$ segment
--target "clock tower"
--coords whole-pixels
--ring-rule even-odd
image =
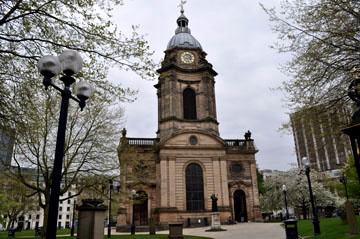
[[[157,227],[163,229],[168,227],[169,222],[183,222],[185,227],[202,226],[207,226],[212,219],[212,199],[216,196],[219,219],[223,223],[228,222],[229,218],[238,222],[257,221],[262,221],[257,183],[256,164],[255,155],[258,151],[249,131],[244,135],[245,139],[224,139],[219,135],[215,97],[215,78],[217,74],[210,63],[206,59],[206,54],[201,45],[192,35],[188,26],[189,22],[182,9],[177,21],[177,28],[174,35],[170,40],[165,51],[165,56],[161,66],[157,71],[160,75],[155,86],[158,99],[158,128],[156,138],[131,138],[127,136],[125,129],[119,145],[118,151],[121,168],[121,185],[124,204],[120,205],[117,226],[117,231],[125,231],[130,230],[130,225],[134,223],[139,226],[148,226],[150,221],[154,221]],[[135,192],[134,197],[129,203],[129,192]],[[135,157],[130,157],[129,152],[134,153]]]
[[[192,36],[188,26],[189,20],[185,17],[183,9],[180,16],[177,20],[177,28],[174,36],[170,39],[165,52],[165,58],[160,69],[156,72],[160,73],[158,84],[156,84],[158,100],[158,118],[159,122],[157,135],[160,140],[177,132],[184,130],[204,130],[211,134],[218,136],[218,123],[216,115],[215,90],[214,88],[215,82],[214,78],[217,74],[213,69],[212,65],[206,60],[206,54],[203,50],[199,42]]]

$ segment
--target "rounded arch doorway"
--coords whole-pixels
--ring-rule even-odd
[[[243,190],[236,190],[234,193],[233,197],[234,199],[234,212],[235,220],[238,222],[246,222],[248,221],[247,214],[246,200],[246,196]]]
[[[137,194],[136,201],[134,205],[134,217],[135,225],[141,225],[139,226],[148,225],[148,197],[145,191],[138,191]]]

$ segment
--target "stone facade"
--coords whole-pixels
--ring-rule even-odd
[[[183,222],[185,226],[196,226],[209,224],[211,220],[211,195],[215,194],[218,198],[218,208],[221,222],[226,222],[230,218],[240,221],[262,221],[257,183],[255,154],[257,150],[249,134],[245,139],[224,140],[220,137],[216,113],[215,90],[215,78],[217,74],[205,58],[207,54],[199,47],[192,48],[191,40],[186,17],[182,14],[178,20],[178,28],[176,33],[189,34],[187,42],[181,42],[181,38],[173,40],[180,45],[173,46],[165,51],[165,58],[158,72],[160,76],[156,85],[158,100],[158,125],[157,138],[149,139],[143,139],[127,138],[125,130],[118,149],[122,171],[121,180],[124,199],[119,212],[117,227],[119,231],[129,228],[134,213],[135,225],[147,225],[152,217],[158,226],[166,226],[170,222]],[[128,159],[129,149],[137,160],[142,163],[147,170],[140,172],[134,162]],[[134,189],[143,195],[141,200],[128,200],[129,192]]]

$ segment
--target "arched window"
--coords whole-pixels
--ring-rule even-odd
[[[204,193],[203,174],[202,169],[199,165],[195,163],[192,163],[187,166],[186,171],[186,200],[187,210],[190,211],[199,211],[204,210]]]
[[[188,119],[195,120],[197,119],[196,108],[196,96],[194,90],[193,90],[190,88],[186,88],[183,92],[183,107],[184,119]]]

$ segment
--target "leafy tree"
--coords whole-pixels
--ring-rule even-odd
[[[359,203],[360,197],[360,187],[359,182],[354,160],[351,156],[348,163],[343,169],[343,173],[345,178],[347,182],[347,186],[348,194],[349,198],[355,200]],[[338,181],[337,182],[336,190],[340,193],[342,197],[346,197],[345,188],[343,184]]]
[[[262,209],[265,211],[272,211],[284,208],[284,196],[282,190],[282,185],[286,185],[287,189],[287,198],[289,207],[299,208],[302,210],[304,218],[306,218],[308,209],[311,207],[310,200],[307,178],[304,171],[300,169],[291,169],[287,174],[287,175],[267,177],[264,183],[265,192],[260,198]],[[322,176],[315,171],[310,171],[313,192],[316,194],[316,205],[320,207],[333,206],[339,206],[342,201],[330,192],[331,191],[326,190],[320,181],[323,180]]]
[[[260,169],[256,168],[257,175],[258,189],[260,195],[262,195],[265,191],[264,185],[264,181],[263,174],[258,170]]]
[[[119,130],[123,113],[119,105],[123,101],[131,101],[135,92],[129,89],[122,88],[120,84],[110,82],[106,78],[110,66],[133,71],[145,79],[153,79],[155,66],[151,58],[152,53],[143,37],[137,33],[137,27],[133,27],[133,34],[128,37],[121,33],[111,21],[112,9],[123,2],[121,0],[79,1],[31,0],[27,1],[19,0],[0,1],[0,126],[16,129],[15,144],[12,168],[5,164],[5,173],[9,178],[18,179],[37,196],[39,205],[43,208],[47,219],[54,153],[56,139],[60,99],[58,93],[51,89],[45,91],[41,83],[41,78],[35,66],[42,55],[58,54],[67,49],[79,51],[85,60],[83,70],[74,77],[78,80],[86,79],[95,85],[96,92],[82,113],[74,102],[70,103],[64,155],[62,178],[63,187],[60,193],[64,193],[73,185],[77,185],[78,192],[70,197],[75,197],[91,185],[92,180],[86,180],[90,174],[94,177],[99,175],[119,173],[119,164],[116,158],[116,142],[119,137]],[[46,220],[43,226],[46,230]]]
[[[82,112],[74,101],[70,104],[64,151],[61,194],[65,194],[75,184],[78,192],[60,200],[65,200],[80,195],[85,188],[93,186],[93,180],[88,180],[106,174],[111,175],[115,174],[119,175],[119,164],[116,157],[116,143],[120,135],[119,131],[123,112],[115,100],[112,104],[110,93],[103,92],[94,96]],[[44,209],[44,228],[46,228],[47,218],[50,199],[50,190],[52,178],[54,151],[56,142],[58,119],[60,108],[58,92],[39,90],[31,84],[23,82],[21,86],[23,102],[18,104],[23,116],[16,121],[17,126],[12,166],[4,165],[6,176],[18,180],[32,191],[37,197],[39,206]]]
[[[121,69],[134,71],[143,78],[152,79],[154,75],[154,64],[151,58],[152,53],[143,37],[137,33],[137,27],[133,26],[132,36],[127,37],[112,23],[111,18],[112,11],[115,6],[122,4],[122,0],[102,0],[96,1],[80,0],[76,1],[64,0],[60,1],[48,0],[0,0],[0,117],[7,120],[2,120],[1,124],[7,124],[16,128],[13,122],[23,115],[18,109],[18,95],[23,93],[17,88],[23,83],[36,84],[41,81],[36,68],[37,62],[41,56],[59,54],[65,49],[78,50],[84,58],[84,69],[77,77],[81,79],[87,79],[96,85],[97,92],[107,91],[121,100],[128,100],[134,92],[129,89],[124,89],[118,84],[112,83],[106,79],[109,67],[115,66]]]
[[[34,210],[36,205],[36,198],[33,197],[30,190],[17,180],[8,179],[2,178],[0,181],[1,190],[0,193],[0,198],[1,202],[0,207],[0,214],[6,215],[8,220],[7,229],[13,228],[13,224],[20,215],[30,212]]]
[[[283,82],[282,89],[287,92],[287,101],[290,107],[297,107],[323,105],[322,109],[326,111],[329,108],[344,105],[348,101],[347,90],[352,78],[349,72],[354,66],[360,65],[358,54],[360,44],[360,28],[359,24],[360,16],[360,2],[357,0],[281,0],[281,10],[273,8],[266,8],[262,6],[273,24],[273,29],[278,35],[278,41],[272,46],[281,53],[290,53],[292,58],[282,68],[283,72],[289,75],[290,79]]]

